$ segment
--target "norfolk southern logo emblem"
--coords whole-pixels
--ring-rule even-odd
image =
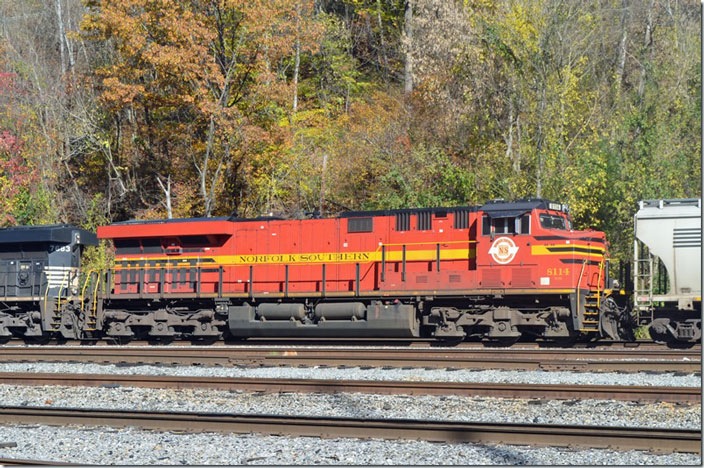
[[[515,244],[511,238],[505,237],[500,237],[495,240],[488,252],[497,263],[502,264],[510,263],[514,259],[519,248]]]

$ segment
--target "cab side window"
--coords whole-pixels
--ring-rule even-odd
[[[522,234],[530,234],[530,213],[526,213],[518,218],[519,220],[519,229],[520,229],[519,233]]]
[[[567,230],[565,219],[561,216],[552,215],[548,214],[540,214],[540,223],[542,228],[547,229],[552,229]]]
[[[482,222],[482,235],[490,235],[492,232],[497,235],[502,234],[530,234],[530,213],[526,213],[517,217],[495,218],[491,218],[487,215],[483,215]]]

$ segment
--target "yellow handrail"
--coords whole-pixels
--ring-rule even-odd
[[[94,290],[93,295],[93,303],[92,307],[94,315],[96,313],[97,305],[97,292],[100,281],[101,276],[98,272],[98,274],[96,274],[96,278]]]
[[[585,259],[582,264],[582,269],[581,269],[577,284],[577,290],[579,290],[581,283],[581,281],[583,274],[587,261],[586,259]]]
[[[93,273],[97,271],[98,270],[92,269],[87,271],[87,274],[81,292],[81,305],[83,305],[84,301],[85,291],[87,287],[91,277]]]
[[[57,300],[57,309],[60,316],[61,308],[61,300],[62,290],[64,286],[64,282],[66,281],[67,286],[66,286],[68,289],[68,284],[67,280],[69,279],[70,274],[70,270],[65,273],[61,283],[59,289]],[[46,304],[45,307],[46,309]]]
[[[603,258],[599,265],[599,271],[597,283],[597,308],[600,309],[600,299],[601,291],[600,284],[602,272],[603,270],[604,260]]]

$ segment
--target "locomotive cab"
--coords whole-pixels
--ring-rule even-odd
[[[604,233],[596,231],[574,231],[567,205],[537,198],[526,198],[510,202],[496,200],[479,207],[478,214],[481,227],[477,242],[478,286],[495,294],[495,304],[507,305],[508,310],[494,315],[511,323],[503,326],[503,335],[518,337],[525,333],[541,336],[568,334],[590,336],[617,335],[613,323],[606,324],[602,318],[605,301],[606,271],[606,242]],[[553,323],[563,322],[550,329],[550,321],[536,319],[545,311],[551,309],[557,313]],[[500,325],[495,317],[491,325],[495,330]],[[505,295],[514,299],[497,299]]]
[[[80,264],[83,246],[97,246],[97,239],[94,233],[66,224],[60,225],[28,226],[0,229],[0,296],[3,306],[0,310],[0,336],[18,336],[37,337],[52,332],[59,331],[67,337],[74,337],[73,323],[69,316],[62,317],[59,301],[69,299],[78,293]]]

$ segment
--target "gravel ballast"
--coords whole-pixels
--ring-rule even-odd
[[[599,373],[556,371],[465,370],[423,369],[347,368],[308,367],[304,368],[282,367],[217,367],[183,366],[129,365],[67,363],[0,363],[0,372],[76,373],[81,374],[156,375],[213,377],[322,379],[345,380],[375,380],[463,382],[512,383],[537,384],[583,384],[596,385],[675,386],[696,387],[701,386],[701,374],[665,373],[619,373],[615,372]]]
[[[0,401],[9,406],[40,406],[138,410],[143,411],[176,411],[257,414],[301,415],[363,418],[400,418],[449,420],[483,422],[503,422],[637,427],[696,428],[701,427],[701,405],[683,405],[668,403],[643,403],[603,400],[540,400],[450,396],[416,396],[343,393],[338,394],[250,393],[197,389],[166,390],[162,389],[44,386],[32,387],[0,385]]]
[[[473,444],[444,444],[410,441],[300,438],[256,435],[198,434],[174,434],[134,429],[35,426],[0,426],[0,442],[17,442],[16,448],[0,448],[0,457],[66,461],[75,463],[136,465],[226,464],[295,465],[299,464],[376,465],[490,464],[539,465],[545,464],[620,465],[650,464],[659,465],[701,465],[701,456],[691,454],[661,455],[638,451],[580,450]],[[0,385],[0,400],[3,405],[101,408],[116,409],[332,416],[370,418],[402,418],[470,421],[675,428],[701,428],[701,405],[591,400],[536,400],[449,396],[403,396],[360,394],[274,394],[192,389],[172,390],[165,389],[49,386],[41,387]],[[224,377],[473,382],[613,385],[661,385],[697,387],[701,385],[701,374],[657,373],[639,374],[526,371],[323,368],[257,368],[141,365],[135,366],[68,363],[0,363],[0,372],[17,372]]]
[[[17,441],[17,448],[0,448],[0,457],[56,461],[100,465],[108,464],[129,465],[230,465],[249,464],[272,465],[480,465],[639,465],[701,465],[701,456],[692,454],[673,454],[659,455],[641,451],[581,450],[548,447],[539,448],[499,445],[471,444],[444,444],[415,441],[385,441],[381,440],[294,438],[276,436],[236,435],[205,433],[187,435],[139,430],[134,428],[119,429],[35,426],[0,426],[0,442]]]

